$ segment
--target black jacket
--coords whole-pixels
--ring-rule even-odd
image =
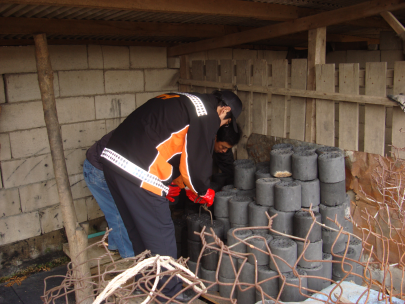
[[[179,168],[183,181],[188,188],[200,195],[204,195],[209,187],[209,179],[212,173],[212,158],[215,136],[220,125],[220,121],[217,111],[217,101],[215,96],[206,94],[171,93],[158,96],[150,100],[130,114],[115,130],[101,156],[102,163],[141,187],[161,196],[168,190],[167,184],[171,182],[173,173],[173,168],[170,162],[176,155],[180,157],[180,163]]]

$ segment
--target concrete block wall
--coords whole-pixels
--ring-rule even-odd
[[[67,166],[76,212],[80,222],[103,217],[102,213],[87,187],[82,175],[82,167],[86,151],[93,143],[115,128],[133,111],[154,96],[178,90],[179,59],[175,58],[167,59],[166,48],[150,47],[141,47],[81,45],[79,46],[49,46],[51,62],[54,72],[54,89]],[[32,45],[24,47],[0,47],[0,104],[1,108],[0,125],[0,246],[23,240],[63,228],[63,222],[44,119],[41,98],[36,70],[35,49]]]

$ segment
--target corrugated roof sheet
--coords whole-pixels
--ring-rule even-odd
[[[253,18],[221,16],[210,15],[182,14],[117,10],[53,6],[35,5],[7,4],[0,4],[0,17],[40,18],[51,19],[94,20],[140,22],[152,22],[167,23],[190,24],[225,25],[247,27],[260,27],[276,23],[275,22],[266,20],[260,20]],[[195,38],[176,36],[178,37],[165,37],[157,35],[152,37],[126,36],[73,36],[53,35],[47,37],[50,39],[56,39],[81,40],[85,39],[102,40],[111,40],[155,42],[161,42],[173,44],[180,43],[185,43],[200,40]],[[366,0],[325,0],[321,1],[311,0],[243,0],[250,1],[279,4],[322,10],[331,10],[363,2]],[[335,33],[346,33],[350,31],[355,35],[361,35],[372,38],[377,38],[378,33],[374,29],[360,28],[354,26],[344,25],[332,26],[328,28],[328,32]],[[270,45],[294,45],[300,42],[293,39],[285,40],[277,38],[260,42]],[[32,35],[2,35],[0,39],[32,39]],[[405,19],[405,13],[401,12],[397,15]]]

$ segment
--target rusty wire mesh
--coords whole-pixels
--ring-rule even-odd
[[[215,234],[213,230],[206,231],[205,226],[200,234],[202,242],[202,248],[197,263],[197,270],[202,258],[207,249],[218,251],[219,257],[218,267],[216,271],[216,283],[204,280],[188,273],[181,268],[186,266],[187,259],[180,258],[176,261],[181,267],[163,271],[157,275],[157,263],[153,264],[143,268],[137,275],[130,278],[123,284],[117,287],[113,293],[105,299],[105,303],[136,303],[131,301],[135,299],[145,303],[160,303],[169,299],[162,293],[163,285],[153,290],[154,282],[159,275],[166,275],[172,277],[180,275],[188,281],[182,291],[193,289],[203,283],[206,288],[201,291],[195,290],[194,300],[215,284],[232,286],[232,294],[238,289],[242,291],[254,288],[261,293],[262,300],[269,299],[279,303],[281,294],[285,286],[297,286],[287,282],[284,275],[280,272],[276,262],[278,275],[266,280],[276,280],[281,279],[282,283],[277,298],[273,298],[264,292],[257,278],[257,265],[255,265],[255,284],[240,282],[239,276],[249,254],[232,251],[233,247],[240,243],[253,247],[248,241],[253,238],[264,238],[258,235],[254,235],[242,240],[235,235],[236,231],[251,229],[269,229],[273,235],[278,235],[304,242],[304,249],[294,265],[290,265],[295,276],[299,278],[298,288],[302,296],[315,299],[312,295],[321,292],[302,286],[301,282],[304,277],[330,281],[337,284],[328,294],[323,294],[328,299],[320,302],[331,303],[347,302],[343,295],[342,281],[348,278],[360,277],[366,289],[359,298],[357,302],[367,303],[372,289],[378,291],[378,300],[392,303],[392,297],[405,299],[403,290],[404,280],[404,224],[405,211],[404,206],[404,171],[394,169],[404,165],[403,160],[379,158],[379,165],[375,170],[373,174],[374,183],[381,194],[380,200],[371,197],[367,198],[378,206],[377,212],[372,212],[365,208],[361,210],[363,221],[361,225],[350,219],[360,232],[360,237],[343,230],[343,226],[335,219],[328,219],[329,223],[319,223],[310,209],[306,210],[311,214],[313,221],[312,225],[305,239],[280,233],[272,229],[272,222],[275,216],[271,217],[267,214],[269,225],[264,227],[253,227],[239,228],[233,231],[233,236],[240,242],[231,246],[227,246]],[[300,258],[305,259],[304,255],[309,243],[308,237],[314,225],[319,225],[330,230],[337,232],[336,242],[342,234],[347,235],[348,241],[343,255],[338,255],[332,251],[333,257],[341,257],[337,260],[331,260],[313,261],[324,263],[340,263],[345,276],[342,280],[338,282],[320,277],[298,274],[296,267]],[[73,276],[75,265],[69,264],[69,269],[60,286],[47,290],[45,280],[45,291],[42,299],[45,304],[54,303],[57,298],[65,298],[68,304],[67,294],[74,292],[73,284],[78,282],[81,287],[86,283],[93,285],[95,298],[102,291],[113,278],[134,267],[151,256],[150,252],[146,251],[138,256],[115,261],[108,250],[105,242],[108,232],[101,242],[91,245],[87,250],[91,250],[91,246],[102,246],[105,250],[105,254],[96,258],[97,264],[95,274],[77,278]],[[225,254],[244,260],[239,270],[231,261],[236,278],[233,283],[223,283],[218,280],[218,271],[221,260]],[[358,239],[362,241],[362,251],[358,260],[354,260],[346,256],[349,246],[349,242],[353,239]],[[268,255],[273,261],[280,260],[286,262],[282,257],[273,255],[266,241],[266,251],[256,248],[255,249]],[[236,303],[236,299],[231,297],[227,299],[223,298],[217,293],[210,293],[210,298],[215,299],[227,300],[231,303]],[[101,265],[100,261],[107,256],[111,262],[106,266]],[[363,270],[361,275],[354,271],[356,265],[360,265]],[[210,236],[215,240],[211,243],[207,243],[205,236]],[[330,223],[335,223],[338,229],[329,227]],[[172,299],[172,303],[181,303]],[[145,298],[149,293],[150,299]]]

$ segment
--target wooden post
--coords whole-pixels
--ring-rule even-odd
[[[36,51],[36,58],[39,84],[44,112],[44,117],[47,129],[48,138],[50,145],[55,177],[58,190],[59,199],[70,250],[73,267],[79,267],[75,275],[76,280],[80,281],[80,279],[90,276],[90,270],[87,261],[87,252],[82,252],[87,246],[87,236],[84,230],[78,223],[77,217],[74,208],[72,195],[68,177],[59,123],[57,115],[55,99],[53,87],[53,71],[51,66],[46,37],[45,33],[34,35]],[[92,287],[84,281],[75,283],[75,289],[76,301],[85,304],[90,303],[94,300],[92,296]]]
[[[316,90],[316,83],[315,66],[318,64],[325,64],[326,52],[326,27],[322,27],[308,31],[308,67],[307,90]],[[315,142],[316,138],[316,120],[315,116],[316,110],[316,104],[315,99],[307,99],[306,106],[306,113],[305,136],[305,142]]]

